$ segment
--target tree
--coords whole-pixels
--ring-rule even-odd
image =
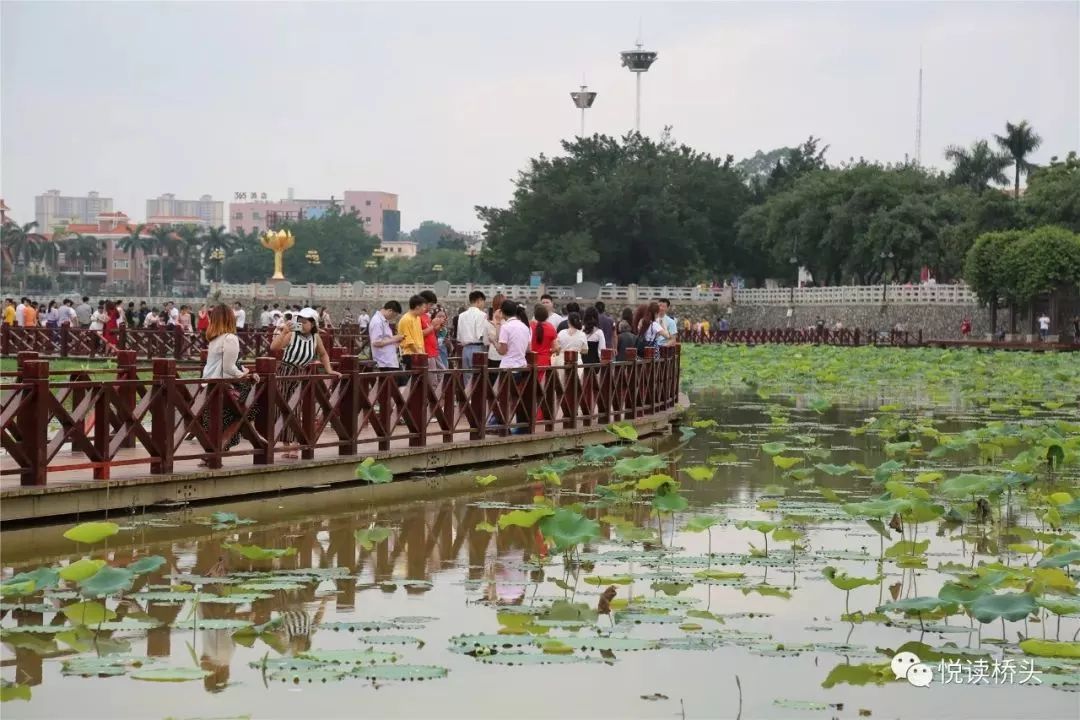
[[[994,152],[986,140],[978,140],[969,149],[954,145],[949,146],[945,152],[945,157],[953,163],[953,169],[949,179],[952,183],[966,186],[977,192],[983,192],[990,183],[1007,184],[1008,178],[1004,171],[1012,162],[1008,156]]]
[[[74,262],[78,268],[80,289],[84,286],[84,274],[88,266],[93,266],[94,262],[101,256],[101,250],[100,241],[94,236],[86,236],[76,232],[74,236],[66,238],[62,242],[66,259],[69,263]]]
[[[1064,161],[1058,161],[1055,157],[1049,165],[1033,170],[1029,176],[1027,190],[1022,199],[1022,203],[1026,221],[1030,226],[1049,225],[1057,225],[1068,228],[1076,232],[1080,232],[1080,160],[1075,151],[1071,151]]]
[[[997,311],[1002,300],[1010,299],[1010,283],[1008,279],[1008,270],[1003,260],[1009,247],[1019,242],[1023,235],[1022,231],[1016,230],[1008,231],[987,233],[979,236],[967,254],[964,269],[964,277],[966,282],[977,295],[982,302],[989,305],[991,312],[991,328],[995,333],[997,329]]]
[[[146,224],[138,224],[134,228],[130,228],[127,236],[117,241],[117,245],[121,251],[129,254],[129,262],[128,277],[133,286],[140,282],[135,280],[136,252],[141,251],[146,255],[151,252],[153,245],[153,239],[144,235]],[[145,291],[149,292],[148,286]]]
[[[1004,135],[995,135],[995,139],[1001,150],[1011,157],[1014,168],[1014,198],[1019,199],[1020,195],[1020,177],[1022,173],[1027,174],[1037,166],[1027,160],[1027,156],[1038,148],[1042,144],[1042,139],[1025,120],[1016,125],[1006,121],[1006,131]]]
[[[635,132],[620,139],[602,135],[562,142],[563,156],[549,158],[543,155],[530,161],[529,168],[520,173],[508,208],[478,207],[477,212],[485,224],[485,245],[479,263],[499,282],[523,282],[530,271],[543,271],[549,283],[572,283],[580,267],[590,279],[622,283],[660,284],[705,281],[732,267],[736,220],[748,204],[750,193],[729,157],[722,160],[675,143],[666,132],[658,143]]]
[[[415,229],[408,234],[408,239],[418,244],[418,250],[429,250],[440,246],[441,241],[459,238],[463,240],[464,236],[448,224],[430,220],[425,220]]]
[[[177,240],[176,248],[182,276],[186,281],[197,281],[202,262],[198,262],[202,243],[202,231],[199,226],[192,224],[186,224],[175,229]]]
[[[38,225],[37,221],[21,225],[9,220],[3,226],[3,233],[2,244],[10,255],[12,262],[16,265],[25,265],[34,260],[37,256],[35,244],[44,241],[45,237],[39,233],[34,232]]]

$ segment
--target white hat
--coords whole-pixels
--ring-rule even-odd
[[[299,311],[298,316],[300,318],[308,319],[317,324],[319,319],[317,311],[310,307],[306,307]]]

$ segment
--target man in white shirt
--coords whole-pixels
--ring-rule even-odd
[[[566,318],[558,313],[555,309],[551,295],[546,293],[541,296],[541,304],[547,308],[549,315],[547,322],[557,329],[559,326]]]
[[[164,306],[163,311],[164,318],[167,325],[172,326],[177,325],[179,321],[179,312],[172,301],[167,301]]]
[[[358,327],[361,334],[362,334],[368,330],[371,320],[366,308],[361,310],[357,320]]]
[[[271,316],[271,327],[276,328],[280,326],[282,318],[282,313],[277,303],[276,302],[270,312]]]
[[[16,326],[23,327],[25,324],[25,311],[28,300],[26,297],[22,297],[15,310],[15,322]]]
[[[1038,317],[1040,339],[1045,342],[1048,338],[1051,320],[1045,312]]]
[[[394,333],[389,325],[401,314],[401,306],[397,301],[391,300],[386,303],[381,310],[377,311],[374,316],[370,318],[369,327],[372,354],[372,358],[379,370],[392,371],[400,369],[398,357],[398,347],[404,339],[404,335]]]
[[[272,316],[269,310],[269,306],[264,304],[259,320],[259,327],[264,329],[272,326]]]
[[[677,334],[678,330],[677,323],[674,318],[670,316],[670,302],[667,298],[662,298],[658,301],[659,307],[659,311],[657,319],[669,334],[669,339],[662,336],[657,337],[657,346],[669,345],[673,345],[677,343]]]
[[[457,327],[457,340],[462,346],[462,368],[469,369],[474,368],[473,357],[476,352],[486,352],[485,341],[488,323],[487,315],[484,309],[486,302],[486,296],[482,291],[474,290],[469,295],[470,306],[458,316]]]
[[[88,328],[90,324],[93,313],[93,309],[89,302],[89,297],[84,296],[81,303],[74,308],[76,313],[78,326],[84,328]]]
[[[58,323],[60,327],[66,326],[73,327],[78,327],[77,314],[75,310],[71,299],[65,299],[62,306],[58,309]]]
[[[236,328],[239,330],[244,328],[246,323],[246,313],[241,303],[237,302],[235,305],[235,310]]]

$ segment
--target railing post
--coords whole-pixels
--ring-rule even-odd
[[[16,378],[16,382],[23,382],[25,375],[25,368],[28,363],[39,359],[39,354],[35,351],[20,351],[17,353],[16,366],[17,373]]]
[[[490,376],[487,368],[488,356],[486,352],[477,351],[473,353],[473,372],[469,380],[471,389],[470,398],[476,425],[470,429],[470,440],[482,440],[486,437],[487,423],[490,412],[489,405],[489,395],[491,388]]]
[[[525,413],[527,413],[528,433],[535,435],[539,406],[537,354],[532,351],[527,351],[526,356],[528,370],[524,388],[521,395],[521,400]]]
[[[601,363],[597,371],[597,401],[598,422],[603,425],[610,424],[613,420],[612,414],[613,386],[613,368],[612,363],[615,357],[615,350],[606,347],[600,354]]]
[[[655,412],[656,378],[657,362],[658,352],[656,347],[646,347],[644,353],[645,364],[642,369],[643,392],[643,409],[645,414],[651,414]]]
[[[420,358],[420,362],[412,370],[409,386],[409,393],[406,400],[405,411],[406,421],[415,437],[410,437],[409,442],[410,447],[425,447],[427,442],[427,431],[430,418],[429,414],[428,397],[430,386],[430,380],[426,356],[418,355],[411,355],[410,360]]]
[[[11,337],[12,327],[5,323],[1,323],[0,326],[0,355],[7,357],[11,355],[12,350],[11,345]]]
[[[42,486],[46,484],[48,465],[47,449],[48,441],[49,398],[49,362],[35,359],[24,361],[22,368],[22,377],[20,382],[32,385],[28,391],[30,398],[20,410],[17,422],[20,443],[30,465],[20,469],[20,484],[24,486]]]
[[[640,372],[641,364],[637,355],[637,349],[632,347],[626,349],[626,361],[629,366],[627,372],[628,376],[627,381],[627,400],[623,407],[624,415],[624,419],[632,419],[637,417],[639,404],[639,394]]]
[[[338,369],[342,374],[339,383],[343,384],[340,399],[340,409],[339,416],[344,429],[344,437],[339,437],[339,456],[356,455],[358,447],[360,396],[359,358],[354,355],[346,355],[340,358]]]
[[[255,373],[261,377],[256,389],[261,386],[263,390],[263,395],[255,423],[258,432],[264,442],[264,447],[256,449],[253,464],[260,465],[269,465],[274,464],[274,449],[276,436],[278,382],[276,373],[278,360],[272,357],[257,357]]]
[[[151,463],[151,474],[171,474],[174,468],[174,446],[176,415],[175,407],[176,389],[176,363],[173,359],[156,358],[153,362],[153,398],[151,406],[152,425],[151,430],[154,446],[158,459]]]
[[[180,361],[184,359],[183,355],[184,335],[180,326],[178,324],[171,327],[173,351],[173,357],[176,361]]]
[[[127,349],[127,326],[126,323],[118,328],[118,335],[117,350],[123,350]],[[101,348],[103,341],[99,335],[96,341],[95,347]]]
[[[59,328],[59,356],[66,359],[69,355],[70,331],[70,325],[65,325]]]
[[[138,381],[137,352],[130,350],[118,350],[117,355],[117,380],[124,381]],[[137,403],[137,392],[135,387],[126,382],[118,388],[118,396],[122,404],[133,414]],[[121,447],[132,448],[136,445],[134,433],[129,433],[121,443]]]
[[[577,428],[580,403],[580,384],[578,374],[578,353],[574,351],[564,351],[564,370],[565,374],[564,389],[564,400],[562,404],[564,414],[563,427],[569,429]]]

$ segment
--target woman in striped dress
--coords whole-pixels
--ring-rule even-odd
[[[318,359],[328,374],[336,378],[341,374],[331,367],[329,355],[318,333],[318,312],[312,308],[303,308],[298,315],[298,326],[295,331],[289,323],[284,323],[280,334],[275,337],[271,345],[271,351],[281,350],[283,354],[277,373],[279,378],[304,374],[308,365]],[[282,457],[289,459],[297,459],[296,443],[298,439],[286,423],[283,440],[287,448]],[[281,393],[288,402],[298,383],[285,379],[280,386]]]

